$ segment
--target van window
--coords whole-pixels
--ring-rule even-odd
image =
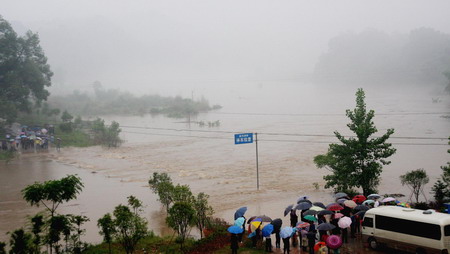
[[[364,219],[362,225],[363,226],[369,227],[373,227],[373,218],[367,217],[365,218]]]
[[[441,230],[439,225],[427,223],[396,218],[386,216],[376,215],[375,225],[377,229],[381,229],[395,232],[410,235],[432,239],[439,240],[441,239]]]
[[[450,225],[446,225],[444,228],[444,235],[446,236],[450,236]]]

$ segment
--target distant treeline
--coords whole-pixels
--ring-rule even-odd
[[[198,101],[194,101],[190,99],[179,97],[164,97],[157,95],[148,95],[136,96],[130,93],[114,89],[104,89],[94,85],[94,94],[83,93],[75,90],[72,94],[63,96],[59,95],[53,95],[48,98],[48,102],[50,107],[68,111],[75,115],[90,116],[108,115],[112,114],[125,115],[163,114],[169,117],[177,118],[181,118],[212,110],[222,108],[218,105],[210,106],[208,101],[203,97]]]
[[[447,80],[443,73],[450,70],[450,35],[428,28],[413,29],[409,34],[394,33],[390,34],[373,29],[369,29],[359,33],[347,32],[330,39],[328,52],[321,56],[314,70],[314,78],[317,83],[333,83],[384,84],[438,84],[447,85]]]

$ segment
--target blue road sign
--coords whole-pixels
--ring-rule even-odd
[[[253,133],[242,133],[240,134],[235,134],[235,144],[242,144],[249,143],[253,143]]]

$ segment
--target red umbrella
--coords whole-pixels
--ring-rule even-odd
[[[327,205],[326,209],[332,211],[339,211],[344,209],[344,207],[343,207],[337,203],[332,203],[328,205]]]
[[[366,200],[367,198],[363,195],[357,195],[355,196],[354,196],[352,200],[356,203],[359,204],[360,204]]]
[[[314,247],[314,251],[319,251],[319,249],[327,245],[326,244],[325,242],[319,242],[317,243],[316,243]]]

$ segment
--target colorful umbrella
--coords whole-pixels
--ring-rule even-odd
[[[332,203],[326,206],[327,211],[328,210],[333,211],[339,211],[345,209],[342,206],[336,203]]]
[[[335,235],[330,235],[327,239],[326,241],[327,245],[330,249],[337,249],[341,247],[342,245],[342,240],[339,236]]]
[[[310,223],[301,221],[299,221],[298,223],[297,221],[296,228],[300,229],[301,228],[306,228],[310,226]]]
[[[319,230],[327,231],[336,228],[336,226],[332,224],[328,223],[322,223],[318,225],[316,229]]]
[[[319,206],[314,206],[314,205],[310,208],[308,209],[311,210],[318,211],[318,212],[323,210],[325,209]]]
[[[289,226],[285,227],[282,229],[281,229],[280,233],[280,237],[282,238],[286,238],[291,237],[294,232],[292,227],[287,227]]]
[[[350,227],[350,226],[352,222],[351,218],[347,217],[343,217],[341,218],[340,218],[338,222],[338,226],[341,228],[346,228]]]
[[[243,228],[241,227],[240,227],[234,225],[229,227],[228,227],[227,231],[230,233],[235,234],[239,234],[243,232]]]
[[[366,198],[364,195],[357,195],[355,196],[354,196],[352,200],[358,204],[360,204],[367,199]]]
[[[236,219],[234,223],[235,227],[236,226],[243,227],[241,226],[245,223],[245,219],[242,217],[240,217]]]
[[[392,197],[387,197],[383,199],[382,202],[384,203],[389,202],[396,201],[396,199]]]
[[[324,209],[326,209],[326,206],[321,202],[314,202],[313,205],[316,206],[320,207]]]
[[[352,200],[348,200],[344,201],[343,205],[350,208],[353,208],[357,206],[356,202]]]
[[[234,218],[235,220],[240,217],[243,217],[246,211],[247,211],[247,207],[242,207],[238,209],[237,209],[234,215]]]
[[[306,220],[313,221],[317,221],[317,218],[315,216],[311,215],[308,215],[304,216],[305,221]]]
[[[262,216],[257,216],[257,218],[260,218],[262,222],[270,222],[273,220],[271,218],[265,215],[260,215]]]
[[[314,251],[316,251],[316,252],[320,250],[318,249],[320,249],[325,246],[326,246],[326,243],[324,242],[319,242],[315,244],[314,247]]]
[[[335,213],[334,215],[334,219],[335,217],[336,219],[344,217],[345,216],[341,213]]]
[[[261,232],[262,232],[262,236],[265,237],[269,237],[272,233],[274,229],[274,226],[271,224],[266,225],[264,228],[263,228]]]

